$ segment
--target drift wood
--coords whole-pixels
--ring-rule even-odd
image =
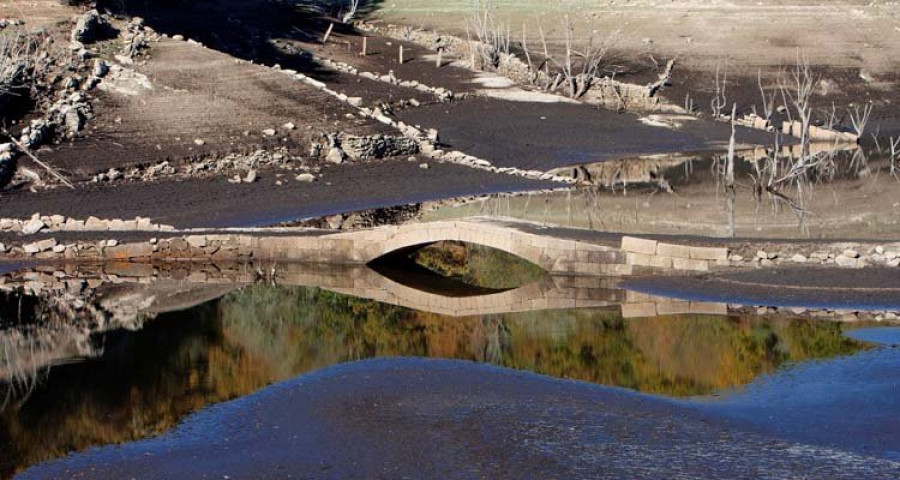
[[[0,132],[7,136],[21,151],[33,161],[46,170],[53,176],[62,182],[66,186],[73,190],[76,188],[58,172],[50,166],[33,155],[27,147],[17,140],[4,127]]]

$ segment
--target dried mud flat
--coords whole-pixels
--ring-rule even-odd
[[[632,70],[644,70],[653,63],[651,59],[679,57],[679,71],[672,77],[673,87],[662,93],[680,104],[689,92],[704,109],[712,91],[715,67],[727,64],[731,78],[739,83],[728,96],[742,103],[759,98],[755,90],[757,70],[766,76],[795,63],[798,53],[805,54],[833,88],[831,94],[840,103],[873,101],[885,106],[874,114],[884,131],[900,132],[900,118],[890,106],[897,104],[900,60],[895,52],[900,48],[900,8],[896,2],[886,1],[844,0],[817,2],[802,0],[756,0],[674,2],[654,0],[622,2],[566,2],[567,12],[574,12],[576,34],[583,34],[589,27],[603,33],[618,31],[616,46]],[[471,14],[471,1],[397,0],[382,4],[375,14],[384,21],[462,33],[464,24]],[[509,22],[516,31],[526,24],[529,32],[536,32],[541,24],[552,46],[561,44],[562,32],[558,25],[556,3],[539,0],[495,1],[500,20]]]
[[[253,154],[261,150],[282,152],[316,174],[328,163],[309,154],[319,144],[327,151],[327,137],[404,137],[395,127],[376,120],[380,108],[391,108],[406,123],[447,130],[437,147],[481,156],[497,167],[545,169],[574,161],[662,151],[719,148],[728,140],[728,128],[706,122],[691,122],[686,132],[644,125],[633,115],[605,114],[592,106],[465,98],[486,86],[480,75],[452,65],[437,67],[423,47],[368,33],[368,56],[359,56],[362,34],[339,25],[326,45],[319,42],[329,24],[305,10],[274,3],[225,0],[210,4],[148,7],[140,2],[123,2],[128,15],[142,15],[155,40],[131,64],[112,61],[113,70],[91,93],[92,117],[76,140],[41,147],[36,154],[76,182],[76,190],[16,190],[2,194],[0,209],[5,217],[25,217],[34,213],[133,218],[136,214],[185,226],[240,226],[295,220],[313,215],[478,194],[565,186],[495,171],[450,166],[425,170],[441,161],[426,154],[417,156],[414,169],[405,156],[360,158],[334,169],[314,183],[299,183],[277,171],[254,168],[255,185],[236,185],[225,180],[250,175],[247,169],[188,179],[161,175],[145,182],[127,177],[129,169],[154,167],[165,161],[175,167],[193,161]],[[63,24],[78,10],[38,1],[33,8],[43,23],[52,11]],[[455,93],[458,99],[450,103],[401,80]],[[359,104],[377,109],[368,117],[342,99],[356,97]],[[332,60],[360,72],[375,72],[371,78],[329,66]],[[523,132],[546,146],[535,150],[530,142],[517,146]],[[746,141],[764,143],[769,135],[750,131]],[[293,72],[298,70],[328,87],[298,80]],[[402,43],[408,62],[399,64],[396,51]],[[447,124],[444,108],[460,112]],[[103,52],[115,47],[115,40],[98,45]],[[395,83],[376,76],[389,74],[399,79]],[[27,19],[28,8],[20,5],[17,11]],[[500,82],[495,91],[514,87]]]
[[[421,169],[421,162],[410,162],[404,158],[357,165],[337,165],[323,169],[321,178],[314,183],[297,182],[292,176],[284,176],[281,186],[278,170],[261,171],[257,182],[234,185],[221,178],[182,180],[165,180],[148,183],[130,183],[112,187],[99,185],[82,188],[75,192],[60,189],[44,193],[18,192],[0,196],[0,209],[5,216],[28,217],[35,211],[53,212],[75,218],[133,218],[141,215],[180,228],[203,227],[260,227],[302,219],[389,206],[422,203],[435,200],[493,193],[500,191],[524,191],[556,187],[553,183],[492,174],[461,166],[435,163],[427,169]]]

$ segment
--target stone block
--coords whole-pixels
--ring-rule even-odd
[[[650,267],[662,269],[669,270],[673,269],[673,259],[672,257],[656,255],[650,258]]]
[[[656,240],[652,240],[639,238],[636,237],[624,236],[621,242],[621,249],[627,252],[630,252],[642,254],[653,255],[657,253],[658,243]]]
[[[626,262],[630,265],[651,266],[651,260],[654,256],[654,255],[638,253],[628,252],[626,254]]]
[[[691,258],[691,247],[687,246],[663,243],[659,243],[657,249],[657,255],[687,259]]]
[[[61,227],[62,230],[69,231],[80,231],[85,230],[85,221],[72,219],[73,218],[68,218],[65,222]]]
[[[709,261],[705,260],[697,260],[681,258],[673,258],[673,268],[677,270],[702,271],[707,271],[710,269],[709,265]]]
[[[85,222],[85,229],[93,231],[105,231],[109,230],[109,225],[104,221],[94,216],[90,216]]]
[[[636,318],[653,317],[657,316],[656,302],[641,302],[639,303],[626,303],[621,305],[622,314],[623,318]]]
[[[690,302],[675,300],[663,300],[656,302],[657,315],[673,315],[691,313]]]
[[[108,229],[111,231],[125,231],[128,229],[126,224],[124,220],[118,219],[108,220]]]
[[[185,241],[193,248],[205,248],[208,244],[208,238],[204,235],[191,235],[185,237]]]
[[[690,247],[690,259],[711,260],[715,261],[728,259],[728,248],[706,247]]]
[[[728,307],[726,303],[710,302],[700,302],[694,301],[690,303],[690,312],[697,314],[720,315],[728,315]]]
[[[104,251],[104,257],[111,259],[125,259],[148,258],[152,256],[153,252],[153,246],[146,243],[135,243],[111,247],[107,247]]]

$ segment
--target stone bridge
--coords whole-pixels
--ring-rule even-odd
[[[427,245],[441,241],[458,241],[491,247],[514,255],[533,263],[554,274],[619,275],[631,273],[625,254],[614,246],[592,241],[569,238],[550,228],[543,228],[536,224],[509,219],[480,217],[454,221],[443,221],[379,227],[366,230],[302,237],[260,237],[250,240],[254,258],[306,261],[313,260],[335,264],[366,264],[390,253]]]
[[[143,232],[147,240],[127,243],[110,240],[87,239],[64,244],[51,237],[12,247],[0,257],[12,260],[34,259],[38,260],[160,262],[179,260],[228,261],[267,260],[338,265],[364,265],[387,254],[443,241],[458,241],[491,247],[525,259],[556,275],[599,276],[621,276],[691,271],[706,271],[718,266],[729,266],[727,248],[675,245],[651,239],[611,234],[582,229],[540,225],[536,223],[500,217],[474,217],[459,220],[411,223],[345,232],[310,229],[170,232],[158,239],[150,240],[155,233]]]
[[[304,237],[256,237],[248,240],[254,258],[278,259],[325,262],[335,264],[366,264],[389,253],[423,246],[441,241],[458,241],[491,247],[517,256],[531,262],[556,275],[620,276],[662,273],[669,271],[706,271],[714,267],[717,262],[727,262],[728,251],[724,248],[694,247],[667,244],[656,241],[610,234],[581,229],[544,226],[536,223],[500,217],[474,217],[459,220],[404,224],[397,226],[386,226],[365,230]]]

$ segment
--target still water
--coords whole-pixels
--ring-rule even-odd
[[[848,324],[783,316],[689,315],[626,318],[620,305],[629,294],[614,287],[589,290],[604,300],[591,308],[544,308],[459,317],[440,313],[438,308],[402,306],[364,298],[364,292],[400,289],[371,271],[282,270],[277,279],[253,279],[251,266],[205,266],[143,272],[122,265],[71,270],[35,269],[11,274],[0,298],[0,475],[7,479],[29,467],[94,447],[132,442],[168,433],[193,413],[222,402],[249,395],[272,384],[364,359],[440,358],[473,362],[551,378],[625,389],[740,421],[784,438],[839,447],[884,458],[895,458],[900,450],[900,389],[900,353],[884,329],[854,331]],[[527,287],[555,283],[540,271],[495,252],[451,247],[418,251],[411,259],[424,270],[407,277],[405,289],[419,282],[432,298],[444,294],[448,301],[547,293]],[[440,272],[438,279],[422,280],[424,271]],[[519,287],[510,278],[521,278],[529,284]]]
[[[663,155],[561,168],[557,173],[577,178],[579,185],[571,191],[482,197],[469,202],[438,206],[424,215],[426,221],[466,217],[481,214],[506,216],[551,224],[635,234],[697,235],[727,238],[804,238],[896,240],[900,235],[900,169],[898,162],[878,153],[856,150],[835,153],[832,161],[819,170],[811,171],[793,181],[771,186],[758,157],[745,153],[735,165],[735,185],[733,197],[725,187],[722,155],[707,154],[687,155]]]
[[[24,467],[93,446],[132,441],[168,431],[188,414],[213,403],[247,395],[267,385],[344,362],[375,357],[413,356],[471,360],[557,377],[628,388],[647,393],[676,397],[715,396],[742,390],[759,377],[798,368],[805,363],[865,352],[868,344],[845,337],[843,325],[826,321],[698,316],[662,317],[623,321],[619,313],[601,310],[574,310],[453,318],[387,305],[317,289],[252,285],[190,309],[158,315],[135,331],[114,331],[90,338],[101,352],[96,358],[79,359],[38,372],[30,385],[7,386],[0,421],[0,463],[5,478]],[[789,383],[776,390],[791,390]]]

